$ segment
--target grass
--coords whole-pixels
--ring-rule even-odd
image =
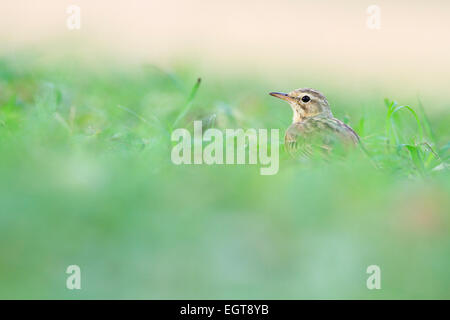
[[[270,84],[260,79],[242,76],[198,80],[192,66],[180,65],[172,73],[150,66],[129,69],[119,66],[91,69],[77,63],[48,65],[28,59],[2,57],[0,61],[0,281],[0,298],[266,298],[450,298],[449,175],[449,141],[448,114],[426,115],[420,102],[409,106],[389,100],[382,104],[385,97],[367,98],[363,92],[350,103],[338,92],[328,92],[334,113],[358,131],[369,156],[356,151],[344,161],[298,163],[280,147],[280,172],[274,176],[260,176],[258,166],[175,166],[170,162],[171,132],[178,127],[192,128],[193,120],[201,119],[218,128],[288,128],[291,116],[290,111],[268,95]],[[72,264],[80,265],[82,272],[82,290],[74,292],[65,289],[66,267]],[[374,263],[382,269],[382,291],[366,290],[366,268]],[[362,110],[357,105],[361,103],[370,106]]]

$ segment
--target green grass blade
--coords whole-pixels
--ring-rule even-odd
[[[186,103],[184,107],[177,117],[173,123],[171,127],[171,129],[176,127],[178,124],[185,116],[191,108],[193,103],[193,101],[196,95],[201,83],[201,78],[198,78],[196,83],[193,87]]]
[[[435,135],[432,128],[428,118],[426,114],[425,110],[420,98],[418,98],[419,107],[420,115],[423,120],[423,125],[427,135],[430,138],[432,143],[435,144],[436,142]]]
[[[419,133],[419,139],[421,143],[423,140],[423,131],[421,122],[416,112],[409,106],[405,106],[401,105],[403,106],[398,106],[393,109],[390,115],[391,120],[392,118],[392,116],[399,111],[405,109],[411,112],[411,113],[414,117],[416,121]]]
[[[422,157],[421,158],[420,148],[417,146],[406,144],[402,144],[398,146],[399,150],[403,148],[405,148],[409,151],[411,158],[412,161],[414,165],[421,175],[425,175],[426,172],[424,163]]]

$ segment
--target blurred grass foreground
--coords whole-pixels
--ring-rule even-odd
[[[351,125],[361,137],[369,156],[359,153],[352,154],[344,161],[322,161],[299,162],[289,158],[280,143],[280,171],[274,176],[260,176],[258,166],[244,165],[174,165],[170,159],[172,124],[191,129],[193,120],[202,120],[215,128],[279,128],[283,133],[290,123],[291,111],[266,94],[275,89],[263,80],[244,76],[208,78],[191,94],[197,75],[189,65],[181,65],[170,73],[154,67],[91,69],[73,63],[46,65],[2,56],[0,66],[0,298],[64,298],[202,299],[219,298],[247,299],[362,298],[450,298],[450,213],[449,136],[449,114],[427,115],[420,102],[407,106],[393,97],[366,95],[362,92],[349,101],[343,92],[325,92],[336,116]],[[66,267],[79,264],[82,275],[82,290],[66,289]],[[381,290],[368,290],[366,268],[377,264],[381,269]],[[291,89],[303,82],[299,79]],[[362,100],[366,107],[358,108]]]

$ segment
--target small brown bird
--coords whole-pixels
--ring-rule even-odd
[[[285,139],[285,146],[287,151],[294,157],[305,157],[309,158],[317,153],[326,154],[334,153],[338,150],[346,152],[350,146],[356,146],[359,142],[359,137],[353,129],[338,119],[334,118],[327,100],[319,91],[309,88],[301,88],[293,91],[289,93],[271,92],[270,95],[287,101],[290,105],[293,111],[293,122],[286,132]]]

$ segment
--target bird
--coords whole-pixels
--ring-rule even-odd
[[[292,109],[293,113],[293,119],[285,134],[285,148],[290,155],[295,158],[309,159],[317,155],[326,157],[333,155],[343,156],[347,153],[349,149],[359,144],[360,139],[357,133],[349,126],[340,120],[334,117],[327,99],[321,92],[311,88],[299,88],[288,93],[278,92],[269,92],[270,95],[288,102]]]

